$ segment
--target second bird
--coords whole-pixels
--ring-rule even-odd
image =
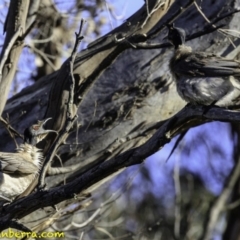
[[[48,133],[57,131],[51,130],[46,130],[43,128],[44,124],[50,119],[45,119],[47,120],[40,121],[36,124],[34,124],[26,129],[24,133],[24,144],[21,144],[15,153],[0,152],[0,201],[12,201],[16,197],[24,192],[32,182],[37,175],[40,169],[42,163],[43,157],[42,151],[35,146],[35,145],[46,137]]]
[[[230,107],[235,105],[240,102],[240,62],[238,61],[218,56],[212,53],[202,52],[194,52],[191,47],[185,45],[185,32],[183,29],[175,27],[172,25],[167,27],[169,28],[168,39],[175,47],[175,53],[170,62],[170,69],[175,78],[178,94],[186,101],[193,104],[210,105],[215,105],[223,107]]]

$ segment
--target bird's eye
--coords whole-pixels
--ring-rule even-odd
[[[39,125],[34,125],[31,127],[35,130],[39,130],[40,125],[39,127]]]

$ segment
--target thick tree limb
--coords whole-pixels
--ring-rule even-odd
[[[20,0],[16,1],[11,1],[10,4],[9,10],[5,24],[6,37],[4,43],[0,58],[1,62],[0,67],[0,87],[1,91],[0,98],[0,114],[1,116],[6,103],[10,88],[17,66],[20,55],[22,51],[23,46],[23,42],[25,35],[29,30],[32,25],[26,26],[27,21],[28,11],[32,12],[30,7],[29,9],[30,0]],[[31,17],[31,24],[36,16],[32,15]],[[31,6],[36,10],[35,5],[34,7],[32,3]]]
[[[240,112],[213,107],[203,116],[205,108],[201,106],[192,106],[188,105],[173,117],[166,121],[154,134],[146,143],[136,148],[131,149],[105,162],[97,164],[96,166],[71,182],[63,186],[53,188],[48,191],[45,190],[37,192],[25,198],[20,199],[4,207],[0,215],[0,231],[6,229],[12,218],[16,218],[19,219],[36,210],[48,206],[57,204],[64,200],[73,198],[75,194],[79,194],[80,192],[85,191],[90,187],[99,181],[115,173],[123,168],[137,164],[139,164],[151,155],[157,151],[170,141],[172,137],[181,132],[183,128],[186,129],[186,124],[190,127],[212,120],[227,121],[231,122],[240,121]]]

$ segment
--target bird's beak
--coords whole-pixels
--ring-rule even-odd
[[[46,129],[44,129],[44,126],[46,123],[47,122],[51,119],[53,118],[46,118],[48,119],[40,120],[38,122],[39,127],[38,134],[39,135],[46,134],[46,135],[51,132],[53,132],[57,134],[58,134],[58,132],[54,130]]]

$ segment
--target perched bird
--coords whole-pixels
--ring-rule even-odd
[[[223,107],[228,107],[233,106],[240,102],[240,62],[222,57],[216,55],[212,53],[202,52],[194,52],[191,47],[185,45],[185,32],[183,29],[175,27],[173,24],[169,26],[168,41],[174,45],[175,49],[175,53],[170,62],[170,69],[175,79],[178,93],[185,101],[195,104],[208,105],[215,105]]]
[[[53,130],[46,130],[43,128],[44,124],[50,119],[47,119],[42,121],[38,121],[38,123],[31,126],[25,129],[24,134],[24,143],[19,146],[14,153],[0,152],[0,200],[11,201],[26,190],[30,184],[34,179],[38,173],[40,169],[43,156],[40,150],[36,146],[36,144],[45,138],[49,132],[56,132]]]

